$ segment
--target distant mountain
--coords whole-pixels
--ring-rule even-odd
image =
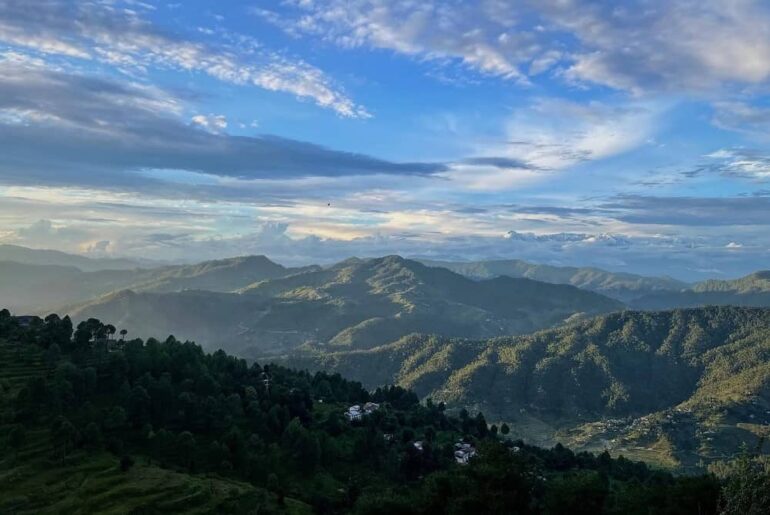
[[[0,244],[0,261],[12,261],[29,265],[62,266],[76,267],[82,271],[113,270],[128,270],[142,267],[149,268],[153,263],[146,260],[133,260],[117,258],[92,258],[51,250],[34,249],[8,244]]]
[[[752,293],[765,293],[770,292],[770,270],[759,271],[738,279],[730,280],[708,280],[695,284],[692,289],[697,292],[731,292],[743,294]]]
[[[668,309],[678,307],[695,307],[709,305],[729,305],[763,307],[770,307],[770,271],[759,271],[744,277],[732,280],[708,280],[694,284],[692,288],[676,292],[661,292],[644,296],[634,300],[631,304],[634,308],[643,309]]]
[[[368,348],[383,344],[415,331],[428,331],[446,335],[477,338],[524,333],[558,324],[574,316],[597,314],[622,309],[622,304],[606,297],[570,286],[503,277],[482,281],[474,281],[445,269],[428,267],[420,263],[394,256],[375,259],[346,261],[326,269],[315,269],[281,278],[258,282],[241,290],[241,294],[218,294],[201,291],[162,294],[150,293],[123,293],[107,297],[70,310],[77,319],[91,316],[115,321],[137,336],[172,333],[179,338],[194,338],[210,347],[220,346],[243,356],[254,357],[286,352],[303,345],[337,348]]]
[[[44,313],[50,308],[54,308],[65,304],[83,302],[94,297],[130,285],[136,276],[142,273],[136,270],[117,270],[84,272],[73,266],[29,264],[10,261],[0,261],[0,304],[17,313],[28,314]]]
[[[203,289],[215,292],[225,292],[237,290],[260,281],[316,269],[319,267],[287,268],[271,261],[264,256],[248,256],[200,263],[195,265],[168,266],[148,269],[83,271],[73,266],[37,265],[0,261],[0,303],[16,312],[42,313],[65,306],[84,303],[119,290],[128,289],[139,292],[172,292],[193,289]]]
[[[609,297],[626,302],[638,297],[660,291],[677,291],[687,288],[689,284],[666,277],[649,277],[626,273],[617,273],[590,267],[562,267],[530,263],[525,261],[512,259],[510,260],[499,260],[464,262],[420,260],[426,265],[445,268],[474,279],[486,279],[502,276],[530,279],[557,284],[568,284],[584,289],[600,293]]]
[[[317,265],[297,268],[288,268],[274,262],[262,255],[258,256],[248,256],[204,262],[197,264],[165,267],[153,270],[141,275],[131,289],[139,291],[170,292],[194,289],[218,292],[231,292],[262,281],[320,269]]]
[[[735,452],[741,441],[756,445],[757,437],[770,423],[770,309],[712,307],[664,312],[621,312],[530,335],[477,341],[413,335],[382,347],[349,351],[296,353],[288,359],[290,366],[337,372],[370,386],[393,383],[415,390],[418,394],[455,405],[474,406],[496,419],[507,421],[529,439],[547,445],[559,440],[576,447],[599,449],[606,447],[628,456],[689,466],[701,459],[719,459],[725,451]]]

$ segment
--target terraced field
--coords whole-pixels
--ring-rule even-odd
[[[19,347],[0,339],[0,395],[6,398],[11,398],[32,378],[48,372],[42,352],[32,346]]]
[[[29,444],[16,456],[6,455],[0,464],[0,512],[6,514],[43,514],[71,513],[75,514],[174,513],[204,514],[209,513],[252,513],[256,510],[269,513],[279,511],[272,495],[249,484],[217,477],[192,476],[160,468],[140,461],[127,472],[121,471],[118,460],[110,454],[79,452],[71,454],[63,463],[50,461],[50,447],[46,434],[36,433]],[[310,513],[306,506],[288,499],[284,510],[289,513]]]
[[[0,514],[47,514],[70,513],[76,514],[175,513],[311,513],[308,506],[288,498],[283,506],[278,506],[274,495],[247,483],[216,476],[193,475],[165,469],[148,462],[145,457],[136,457],[136,463],[128,471],[122,471],[118,458],[104,451],[80,450],[70,453],[63,461],[55,457],[49,429],[30,427],[26,431],[23,444],[18,448],[11,447],[8,436],[13,426],[7,409],[19,390],[32,378],[50,372],[42,353],[30,346],[20,349],[0,340],[0,478]]]

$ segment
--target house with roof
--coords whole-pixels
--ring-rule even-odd
[[[354,421],[361,420],[364,415],[368,415],[379,409],[380,405],[376,403],[371,402],[367,402],[362,406],[357,404],[349,407],[345,414],[346,418],[350,421]]]
[[[458,464],[465,465],[469,463],[470,459],[476,455],[476,450],[474,446],[468,443],[462,442],[457,442],[455,445],[455,450],[454,454],[455,460]]]
[[[360,405],[356,404],[348,408],[348,410],[344,413],[348,421],[354,421],[361,420],[363,416],[363,411]]]

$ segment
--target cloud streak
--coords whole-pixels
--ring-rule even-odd
[[[151,181],[146,174],[137,174],[139,170],[185,170],[217,177],[239,179],[287,179],[307,177],[341,177],[355,175],[410,175],[425,176],[446,170],[443,164],[417,163],[395,163],[358,154],[335,151],[313,144],[273,136],[243,137],[222,133],[226,120],[215,116],[186,122],[180,118],[185,108],[180,101],[162,90],[133,83],[119,83],[109,79],[52,69],[37,61],[10,54],[0,59],[0,152],[3,156],[0,166],[4,182],[22,184],[43,181],[57,185],[125,187]],[[165,174],[159,173],[154,177],[161,180]],[[200,130],[201,121],[207,130]]]
[[[90,61],[97,61],[121,68],[142,72],[150,68],[168,69],[205,74],[217,80],[244,86],[254,86],[272,91],[286,92],[300,98],[311,99],[319,106],[333,110],[343,117],[365,118],[370,115],[334,85],[332,80],[321,71],[300,59],[291,59],[253,44],[246,56],[237,50],[245,44],[212,46],[161,30],[142,17],[141,11],[121,7],[120,1],[54,0],[31,2],[24,0],[0,0],[0,42],[49,54]]]

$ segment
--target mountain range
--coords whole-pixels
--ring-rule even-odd
[[[396,256],[368,259],[353,258],[328,267],[287,268],[262,256],[249,256],[185,265],[104,269],[86,258],[0,246],[0,257],[26,259],[30,262],[0,261],[0,303],[16,312],[46,314],[49,310],[71,315],[75,323],[92,317],[108,320],[134,337],[173,335],[252,359],[284,360],[294,367],[338,371],[371,387],[395,383],[453,406],[468,406],[511,424],[518,435],[546,446],[558,442],[595,451],[606,448],[645,460],[683,467],[733,451],[740,442],[752,442],[770,423],[770,368],[770,310],[747,307],[700,307],[708,304],[770,307],[770,272],[759,272],[740,279],[707,281],[690,285],[666,278],[652,278],[592,269],[542,266],[513,260],[468,263],[420,262]],[[78,269],[79,260],[88,260],[87,270]]]
[[[611,272],[591,267],[566,267],[537,264],[515,259],[502,260],[476,261],[467,262],[455,261],[436,261],[422,260],[426,265],[446,268],[474,279],[486,279],[502,276],[526,278],[544,282],[559,284],[568,284],[605,295],[623,302],[628,302],[638,297],[658,292],[675,292],[688,288],[689,284],[667,277],[650,277],[627,273]]]
[[[599,293],[623,302],[630,308],[644,310],[661,310],[712,305],[728,305],[770,307],[770,271],[759,271],[741,278],[729,280],[713,279],[691,284],[667,277],[652,277],[626,273],[613,272],[589,267],[561,267],[531,263],[519,260],[501,260],[462,262],[458,261],[434,261],[422,260],[424,264],[446,268],[471,278],[479,280],[503,276],[528,278],[549,283],[568,284]]]
[[[573,317],[609,312],[624,308],[621,303],[598,294],[573,287],[505,277],[475,281],[445,269],[431,267],[396,256],[374,259],[351,259],[328,268],[313,268],[270,280],[258,281],[233,293],[193,290],[168,293],[121,291],[67,310],[77,320],[92,317],[112,320],[136,336],[173,333],[177,338],[193,338],[209,347],[220,347],[246,357],[255,357],[285,352],[304,345],[327,348],[367,348],[388,343],[414,331],[425,331],[452,336],[478,338],[525,333],[562,323]]]
[[[694,307],[708,305],[770,306],[770,271],[759,271],[741,278],[730,280],[708,280],[694,284],[691,288],[678,291],[658,292],[645,295],[635,299],[630,303],[632,307],[639,309],[650,309],[654,310],[671,309],[681,307]]]
[[[619,312],[528,335],[480,340],[468,340],[427,335],[410,335],[390,344],[371,349],[296,353],[287,359],[290,366],[338,372],[371,387],[394,383],[451,406],[469,406],[510,424],[523,438],[550,446],[557,440],[577,449],[607,450],[672,466],[693,467],[699,462],[716,460],[736,450],[742,442],[754,446],[770,425],[770,308],[710,307],[662,312]]]

